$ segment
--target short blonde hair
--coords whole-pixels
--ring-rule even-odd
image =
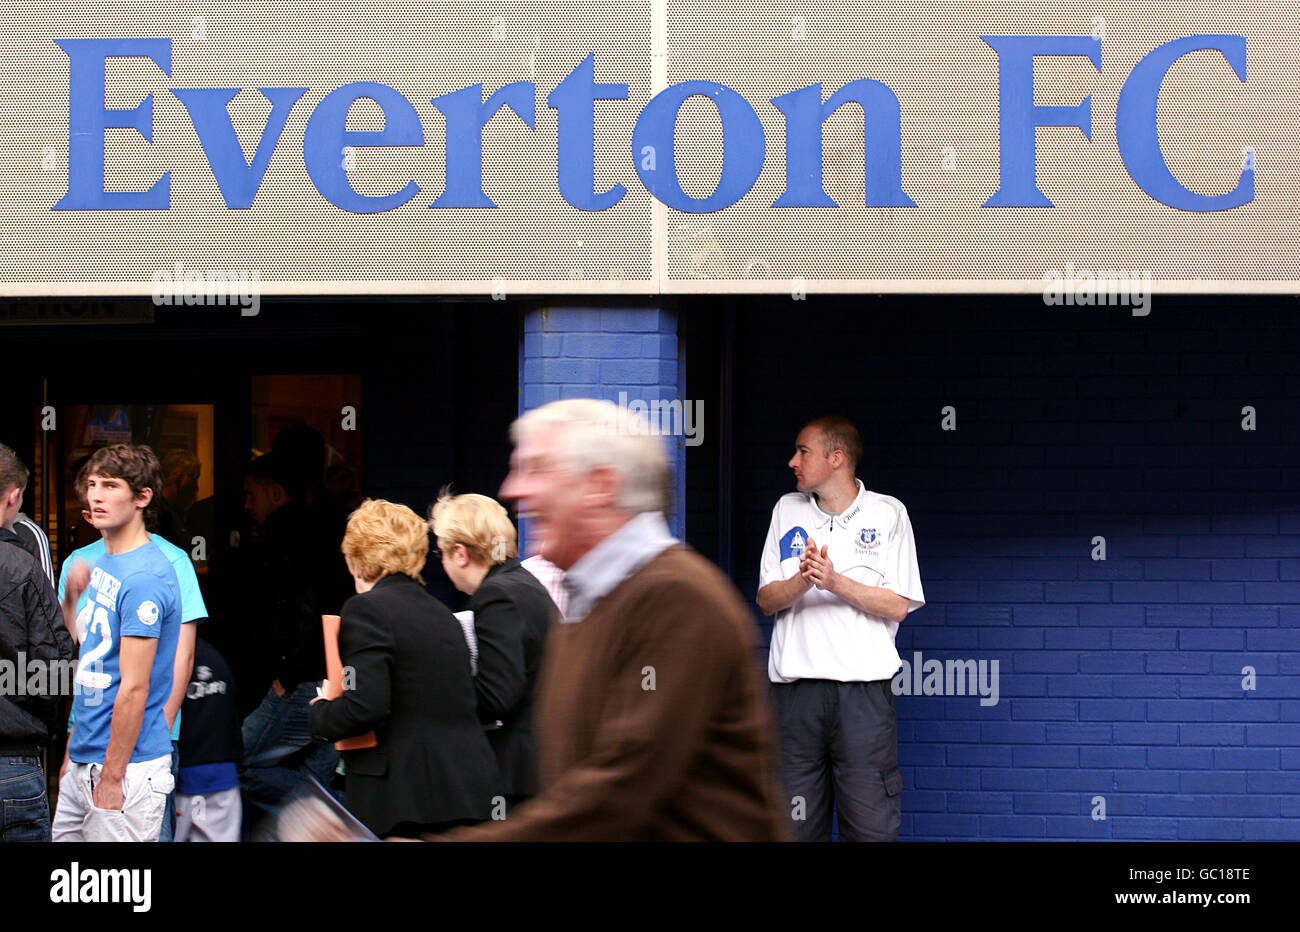
[[[388,575],[404,574],[423,584],[420,572],[425,564],[428,551],[428,530],[424,521],[409,507],[384,500],[366,499],[349,517],[341,548],[350,572],[370,583]]]
[[[491,566],[517,556],[517,532],[504,506],[492,498],[479,494],[468,493],[453,496],[445,486],[430,513],[429,525],[436,537],[439,550],[449,555],[457,544],[464,544],[474,562]]]

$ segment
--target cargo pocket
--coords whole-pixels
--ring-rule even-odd
[[[154,794],[161,795],[164,799],[172,793],[175,787],[175,779],[170,772],[166,772],[146,777],[150,791]]]
[[[882,779],[886,795],[890,797],[895,797],[901,792],[902,784],[901,775],[898,768],[896,767],[882,773]]]
[[[158,842],[163,824],[168,819],[167,804],[170,795],[175,786],[175,779],[169,771],[165,771],[145,777],[146,791],[142,794],[143,798],[136,800],[132,815],[137,831],[144,836],[143,841]]]

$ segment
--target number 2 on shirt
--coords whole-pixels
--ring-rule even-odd
[[[94,606],[93,617],[86,630],[87,636],[92,631],[97,631],[101,636],[101,641],[83,656],[76,675],[76,682],[85,687],[96,689],[105,689],[112,685],[112,674],[105,672],[95,671],[101,660],[111,649],[113,645],[112,634],[109,623],[107,610],[101,606]],[[91,609],[90,602],[83,611]]]

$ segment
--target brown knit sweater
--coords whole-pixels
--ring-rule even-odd
[[[554,627],[547,643],[535,709],[542,793],[501,821],[458,830],[441,838],[461,841],[786,840],[786,822],[779,807],[768,712],[754,664],[752,618],[731,582],[711,563],[687,549],[670,548],[603,597],[584,621]]]

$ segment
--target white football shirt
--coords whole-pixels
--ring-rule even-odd
[[[841,514],[832,516],[821,510],[811,493],[796,492],[781,496],[775,507],[760,566],[760,587],[795,576],[810,537],[818,550],[825,545],[834,570],[863,585],[886,588],[910,600],[909,613],[925,605],[912,530],[905,506],[895,498],[866,490],[861,480],[856,480],[858,496]],[[769,653],[769,678],[774,682],[789,682],[806,677],[847,682],[891,679],[902,664],[894,644],[898,623],[861,611],[832,593],[813,587],[789,608],[777,613]]]

